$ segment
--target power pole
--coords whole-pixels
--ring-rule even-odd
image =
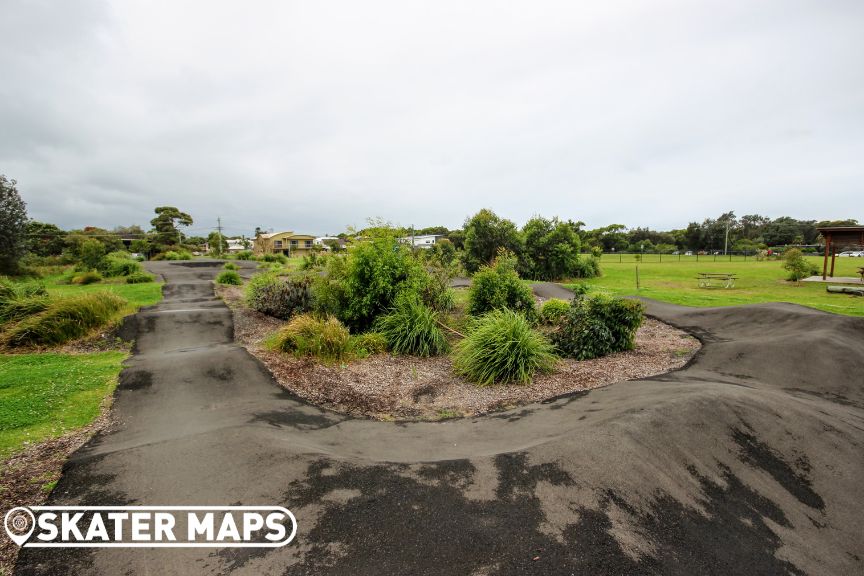
[[[729,221],[727,218],[726,224],[726,228],[724,246],[724,255],[727,255],[728,251],[728,247],[729,225]]]
[[[218,245],[218,249],[217,254],[222,257],[222,234],[221,217],[217,217],[217,223]]]

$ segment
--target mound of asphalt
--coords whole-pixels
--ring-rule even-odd
[[[698,309],[648,302],[648,313],[697,335],[705,345],[690,364],[680,371],[569,396],[482,418],[431,423],[384,423],[350,418],[311,407],[281,390],[258,362],[232,342],[230,314],[214,299],[208,281],[218,270],[157,264],[168,283],[165,302],[138,314],[138,350],[123,373],[114,403],[115,429],[96,437],[70,460],[51,498],[51,504],[283,504],[294,512],[300,525],[295,543],[279,549],[166,549],[22,550],[17,574],[441,574],[855,574],[864,572],[864,544],[860,519],[864,513],[864,319],[840,317],[792,305],[772,304],[730,308]]]

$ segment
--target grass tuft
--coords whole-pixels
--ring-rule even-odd
[[[95,292],[89,294],[56,300],[43,311],[28,317],[9,327],[0,339],[0,345],[11,347],[33,346],[61,344],[83,336],[93,329],[108,323],[128,304],[126,300],[110,292]]]
[[[447,341],[437,323],[437,314],[417,299],[406,295],[397,299],[396,305],[389,313],[379,318],[375,323],[375,329],[384,336],[391,351],[396,354],[404,354],[425,357],[439,355],[447,351]]]
[[[457,373],[483,386],[499,383],[528,383],[536,372],[545,373],[553,370],[556,360],[552,346],[544,336],[532,329],[528,321],[522,314],[509,310],[496,310],[483,316],[476,321],[472,331],[456,347],[453,365]]]

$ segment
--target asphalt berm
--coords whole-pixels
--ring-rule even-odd
[[[685,369],[644,380],[625,382],[488,417],[432,423],[387,423],[349,418],[299,402],[276,385],[267,371],[233,340],[231,312],[214,296],[211,282],[220,264],[197,266],[165,262],[150,265],[167,280],[164,301],[135,317],[136,350],[121,377],[112,412],[116,423],[73,455],[49,500],[52,505],[228,505],[284,505],[296,515],[299,527],[295,541],[281,549],[22,549],[15,574],[251,574],[318,575],[669,574],[688,575],[863,574],[864,565],[864,320],[784,304],[698,309],[646,302],[649,314],[698,336],[704,347]]]

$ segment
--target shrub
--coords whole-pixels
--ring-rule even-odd
[[[356,331],[364,331],[371,327],[377,317],[388,312],[395,302],[398,295],[404,292],[419,293],[429,280],[428,274],[422,265],[412,254],[410,249],[389,236],[384,236],[355,246],[346,260],[343,272],[344,276],[340,279],[334,279],[342,285],[336,291],[342,299],[337,305],[339,317],[349,326]],[[332,270],[328,266],[328,273]]]
[[[633,349],[635,340],[635,335],[644,318],[644,305],[638,301],[602,295],[598,295],[592,298],[575,298],[571,304],[570,309],[551,337],[559,353],[579,360],[583,360],[600,357],[616,352]]]
[[[484,267],[474,275],[469,293],[468,313],[472,315],[480,315],[497,309],[509,309],[521,313],[532,322],[536,319],[536,312],[533,294],[530,288],[521,281],[515,269],[516,262],[515,258],[508,254],[502,252],[491,266]]]
[[[252,308],[264,314],[278,318],[287,319],[294,315],[310,311],[312,307],[312,299],[311,280],[305,277],[294,279],[283,279],[271,274],[259,274],[252,277],[247,287],[246,294],[246,302]]]
[[[126,277],[126,284],[148,283],[154,281],[155,277],[151,274],[142,271],[131,274]]]
[[[218,274],[215,279],[215,283],[226,285],[235,285],[237,286],[242,285],[242,279],[236,271],[232,270],[224,270]]]
[[[544,302],[541,307],[539,315],[540,320],[543,324],[552,325],[558,324],[566,315],[570,308],[570,304],[568,301],[560,299],[553,298]]]
[[[817,275],[819,271],[817,266],[806,260],[801,251],[795,247],[786,251],[783,255],[783,268],[789,272],[787,276],[788,280],[797,282],[804,278],[808,277],[812,275]]]
[[[594,255],[579,258],[571,272],[573,278],[592,278],[601,276],[600,263],[600,259]]]
[[[291,352],[300,356],[314,356],[329,360],[339,360],[344,358],[349,354],[351,346],[350,335],[348,329],[332,316],[322,320],[314,317],[309,314],[301,314],[292,319],[277,335],[274,346],[278,351]]]
[[[521,383],[528,383],[536,372],[550,372],[555,365],[555,356],[551,345],[544,336],[532,329],[525,317],[511,310],[502,310],[491,311],[478,319],[466,338],[457,345],[453,365],[457,373],[481,385],[512,382]]]
[[[89,238],[82,242],[79,249],[78,258],[81,265],[88,270],[97,268],[105,254],[105,245],[97,239]]]
[[[3,345],[14,347],[32,345],[49,345],[60,344],[85,335],[91,330],[107,323],[126,305],[126,300],[110,292],[96,292],[88,294],[55,300],[44,311],[28,317],[13,325],[4,333],[0,341]]]
[[[244,261],[253,259],[253,255],[252,251],[246,250],[242,250],[244,251],[237,252],[235,256],[237,260],[244,260]]]
[[[95,271],[88,271],[74,274],[71,279],[71,283],[81,285],[87,285],[100,282],[103,278],[99,272]]]
[[[170,250],[172,251],[167,251],[162,254],[157,256],[154,260],[159,260],[159,259],[176,261],[177,260],[191,260],[192,256],[190,252],[183,250],[176,251]]]
[[[139,262],[133,259],[127,254],[114,252],[102,258],[99,268],[105,276],[110,277],[128,276],[130,275],[144,271]]]
[[[262,261],[270,263],[277,262],[282,265],[287,264],[288,258],[283,254],[265,254],[260,258]]]
[[[395,306],[389,313],[378,318],[375,323],[375,330],[381,333],[386,339],[389,349],[396,354],[407,354],[425,357],[443,354],[447,349],[447,342],[437,323],[437,314],[425,305],[415,296],[406,294],[397,299]]]
[[[226,262],[223,267],[224,270],[231,270],[235,271],[240,270],[238,266],[232,262]]]
[[[386,352],[388,343],[386,338],[383,334],[376,332],[368,332],[357,335],[351,337],[351,347],[354,352],[360,356],[367,356]]]

